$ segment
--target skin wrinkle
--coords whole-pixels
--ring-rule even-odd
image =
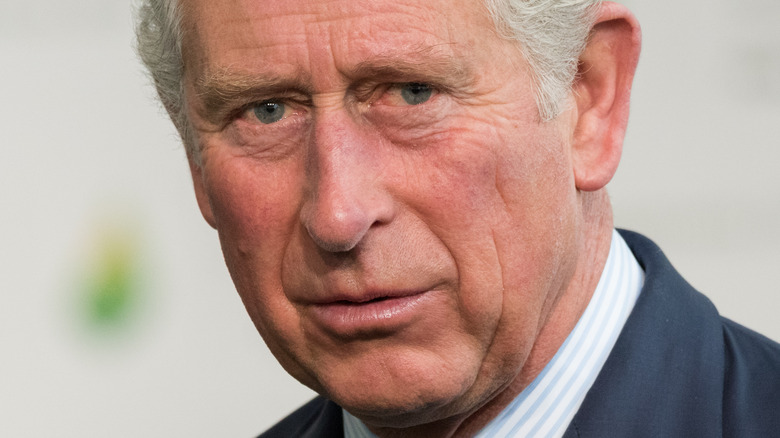
[[[598,9],[589,5],[598,3],[587,0],[566,2],[555,9],[556,17],[549,16],[550,2],[523,5],[506,3],[502,0],[489,0],[483,4],[490,12],[494,33],[501,37],[517,40],[516,49],[522,46],[534,54],[534,58],[529,60],[531,65],[543,65],[550,70],[529,72],[537,78],[558,77],[566,64],[574,64],[581,40],[587,38],[586,32]],[[145,0],[139,9],[139,19],[137,23],[138,52],[146,66],[150,69],[164,105],[168,110],[195,162],[199,163],[199,149],[188,129],[186,115],[181,109],[186,107],[183,90],[179,86],[185,66],[178,65],[182,54],[185,60],[193,58],[183,51],[182,41],[187,39],[194,27],[194,21],[188,26],[183,17],[190,16],[195,9],[191,3],[172,0]],[[545,120],[551,119],[559,102],[551,101],[569,88],[564,76],[550,82],[554,88],[540,88],[540,94],[537,98]],[[539,26],[552,21],[559,25],[554,29]],[[555,56],[547,57],[546,51],[555,52]],[[525,30],[532,30],[539,35],[531,35]],[[322,13],[326,8],[321,8],[317,13]],[[407,4],[407,9],[416,6]]]
[[[229,73],[227,67],[224,73],[210,75],[208,79],[200,80],[196,92],[199,102],[202,102],[200,115],[214,125],[224,124],[224,120],[232,110],[249,104],[275,98],[290,99],[306,103],[311,92],[299,81],[288,81],[281,78],[260,77]]]
[[[300,95],[299,99],[305,103],[315,100],[317,96],[307,83],[311,81],[307,74],[300,72],[291,75],[295,80],[291,81],[285,76],[276,76],[272,73],[255,74],[236,72],[232,67],[224,67],[197,80],[195,94],[201,103],[199,114],[214,123],[223,118],[226,109],[268,99]],[[450,92],[466,88],[469,79],[475,75],[471,73],[471,68],[441,55],[433,54],[433,47],[409,52],[403,55],[388,55],[360,63],[349,73],[344,75],[354,84],[371,77],[371,81],[400,82],[425,82],[445,87],[443,91]],[[429,66],[421,77],[418,65],[424,58]],[[398,62],[399,57],[409,61]]]
[[[419,434],[450,436],[466,420],[475,428],[491,418],[486,414],[516,394],[549,358],[546,354],[570,327],[574,312],[556,313],[571,304],[570,288],[587,290],[591,285],[573,284],[582,279],[579,240],[582,224],[570,218],[579,212],[571,173],[572,160],[559,128],[539,123],[527,71],[519,68],[515,44],[497,39],[489,17],[480,15],[481,2],[432,0],[409,5],[382,0],[367,3],[298,1],[262,5],[246,1],[238,11],[206,0],[193,0],[192,22],[201,27],[203,45],[191,49],[202,56],[201,72],[218,71],[221,65],[252,75],[274,74],[278,80],[300,80],[292,75],[303,71],[312,103],[295,118],[247,131],[245,142],[255,152],[274,147],[276,141],[290,135],[289,154],[275,161],[272,154],[251,154],[225,132],[201,133],[207,156],[202,169],[192,168],[199,204],[207,220],[218,229],[229,271],[256,325],[282,366],[296,378],[358,414],[373,429],[416,427]],[[427,46],[477,68],[466,72],[467,85],[453,92],[446,90],[421,106],[396,106],[381,96],[366,107],[348,97],[360,82],[396,81],[380,71],[361,72],[374,77],[353,79],[359,63],[400,61]],[[426,289],[431,304],[402,328],[340,333],[312,318],[312,301],[362,293],[371,288],[385,290]],[[408,77],[421,77],[428,67],[439,68],[435,59],[409,60]],[[325,25],[301,24],[295,12],[331,14]],[[235,29],[221,25],[236,14],[250,18]],[[256,31],[272,22],[285,31],[280,34]],[[603,245],[601,228],[585,239]],[[360,19],[333,20],[337,13]],[[568,130],[574,121],[563,117],[561,122]]]
[[[279,87],[282,88],[288,88],[286,87]]]

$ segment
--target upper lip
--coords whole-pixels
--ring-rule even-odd
[[[384,289],[368,289],[362,291],[349,293],[337,292],[326,293],[325,296],[313,298],[308,300],[311,304],[322,305],[342,303],[351,304],[360,304],[372,301],[384,299],[401,298],[421,294],[427,291],[427,289],[394,289],[390,290]]]

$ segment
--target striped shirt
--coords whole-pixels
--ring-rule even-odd
[[[561,437],[576,413],[610,353],[638,297],[644,281],[644,273],[623,239],[614,229],[609,255],[595,291],[585,311],[575,327],[554,356],[532,383],[521,392],[504,410],[477,434],[476,438],[499,437]],[[360,420],[343,410],[345,438],[376,438]]]

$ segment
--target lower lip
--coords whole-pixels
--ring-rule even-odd
[[[418,294],[400,297],[389,298],[362,303],[341,302],[313,305],[312,310],[312,315],[319,326],[332,334],[344,337],[372,337],[386,335],[399,330],[415,321],[422,312],[420,310],[424,303],[430,300],[430,291]]]

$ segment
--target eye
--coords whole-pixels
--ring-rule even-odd
[[[259,121],[264,124],[272,124],[284,118],[286,111],[286,107],[283,103],[272,101],[266,101],[257,105],[252,108],[252,112]]]
[[[399,85],[401,96],[406,103],[410,105],[416,105],[424,103],[430,99],[433,94],[434,90],[430,85],[422,83],[408,83]]]

